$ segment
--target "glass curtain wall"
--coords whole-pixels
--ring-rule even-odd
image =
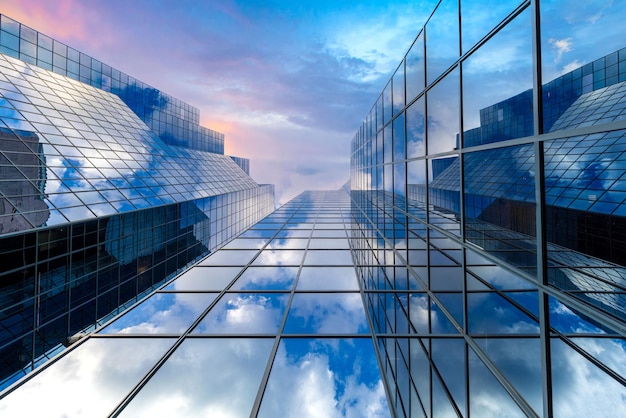
[[[624,186],[626,153],[626,43],[620,18],[626,14],[626,5],[593,0],[582,5],[569,0],[504,1],[442,0],[420,32],[382,94],[395,106],[374,106],[355,135],[352,148],[353,245],[359,278],[362,282],[393,409],[401,416],[613,416],[623,414],[626,391],[626,314],[625,245],[626,227],[626,190]],[[394,151],[393,158],[379,158],[379,150],[400,150],[404,142],[406,155]]]
[[[342,190],[333,192],[305,192],[291,201],[189,270],[164,285],[144,301],[76,344],[63,355],[0,395],[0,414],[28,416],[117,416],[140,417],[171,416],[236,416],[240,417],[315,416],[356,416],[393,417],[389,408],[366,313],[350,250],[350,194]]]

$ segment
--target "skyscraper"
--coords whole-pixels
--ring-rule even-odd
[[[623,16],[624,9],[592,1],[579,10],[569,1],[495,2],[441,1],[394,73],[354,138],[351,182],[358,235],[352,239],[353,251],[373,324],[391,404],[399,416],[609,416],[624,415],[626,372],[621,365],[626,358],[624,292],[624,172],[626,51],[622,31],[613,16]]]
[[[28,372],[70,343],[74,335],[85,332],[112,317],[193,262],[201,258],[272,211],[274,207],[273,186],[260,186],[248,176],[248,160],[223,155],[223,135],[198,125],[198,110],[5,16],[0,16],[1,117],[0,130],[0,278],[2,293],[0,309],[0,381],[3,386]]]
[[[63,354],[1,394],[0,413],[37,415],[41,406],[47,415],[124,416],[440,416],[626,416],[626,329],[624,268],[626,188],[626,60],[620,14],[603,3],[572,6],[567,0],[484,2],[442,0],[416,38],[353,138],[351,180],[342,190],[303,193],[207,257],[164,284],[121,316],[105,320]],[[32,135],[24,133],[19,146],[36,147]],[[32,181],[15,185],[24,191],[40,187]]]

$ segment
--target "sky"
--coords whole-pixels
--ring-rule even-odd
[[[247,1],[227,0],[198,2],[193,0],[162,1],[88,0],[1,0],[0,12],[198,108],[201,125],[225,133],[225,153],[251,159],[251,175],[259,183],[275,184],[277,203],[282,204],[306,189],[337,189],[349,179],[350,140],[436,4],[437,0],[403,1]]]

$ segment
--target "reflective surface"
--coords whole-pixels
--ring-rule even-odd
[[[273,185],[260,186],[246,174],[247,160],[223,156],[223,135],[200,126],[198,110],[5,16],[0,16],[0,284],[0,387],[4,387],[64,349],[75,334],[93,330],[130,307],[174,275],[216,249],[274,209]],[[144,326],[168,332],[179,329],[151,319]],[[138,322],[123,326],[136,330],[142,327]],[[180,311],[174,316],[186,316],[185,310],[175,304]]]
[[[137,384],[157,359],[161,357],[174,343],[174,339],[147,339],[143,338],[127,339],[93,339],[86,342],[27,383],[9,397],[0,400],[0,410],[4,416],[43,416],[54,417],[77,416],[105,416],[133,386]]]
[[[118,96],[167,144],[224,154],[224,135],[199,125],[199,110],[126,74],[64,44],[13,20],[6,16],[0,16],[0,52],[25,62],[95,87]],[[244,159],[237,159],[237,163],[247,172],[248,161]]]
[[[80,374],[81,366],[71,360],[79,353],[86,357],[98,355],[98,347],[104,343],[119,347],[143,345],[128,361],[144,356],[125,376],[112,376],[107,384],[116,388],[88,407],[91,415],[148,416],[280,416],[285,415],[345,417],[362,416],[389,417],[393,414],[389,408],[348,240],[350,199],[345,190],[330,192],[309,192],[301,194],[228,244],[227,248],[216,251],[156,290],[152,295],[87,338],[86,342],[15,389],[2,400],[22,402],[22,391],[28,392],[48,375],[62,383],[65,375]],[[158,353],[142,354],[161,341],[167,341]],[[51,417],[71,411],[60,404],[58,412],[52,410]],[[103,364],[118,361],[110,356],[101,360]],[[307,235],[293,238],[293,231],[304,231]],[[154,334],[172,337],[167,340],[156,338]],[[98,381],[93,393],[103,389]]]
[[[285,332],[292,333],[346,334],[369,332],[360,294],[313,294],[296,294],[291,306],[285,327]]]
[[[282,339],[277,353],[262,401],[258,417],[296,416],[301,417],[350,417],[354,416],[389,417],[389,412],[372,344],[369,339]],[[346,356],[345,352],[350,352],[351,356]]]
[[[127,313],[113,324],[100,331],[104,334],[118,333],[127,334],[181,334],[188,329],[194,319],[210,305],[218,294],[189,294],[159,293],[150,297],[134,309]]]
[[[28,191],[20,170],[8,172],[2,179],[5,209],[0,218],[4,233],[30,229],[44,225],[52,225],[130,211],[147,207],[202,198],[257,187],[256,183],[227,156],[164,144],[117,96],[0,54],[3,88],[0,103],[0,148],[4,158],[14,166],[39,165],[38,169],[29,174],[28,180],[36,182],[36,188]],[[25,215],[20,224],[13,219],[11,208],[23,213],[49,211],[48,215]],[[14,201],[26,195],[35,195],[40,206],[27,205]],[[24,187],[17,188],[9,187],[8,181],[22,180]],[[45,97],[36,92],[39,85],[45,85],[48,91]],[[20,145],[24,139],[30,142]]]
[[[172,312],[172,351],[149,357],[154,366],[145,369],[143,377],[120,378],[122,389],[102,408],[134,416],[162,404],[164,409],[178,405],[190,414],[229,413],[246,416],[479,416],[624,416],[626,342],[624,251],[626,193],[623,182],[626,122],[624,26],[617,21],[624,7],[616,2],[590,2],[573,7],[566,1],[483,2],[441,1],[360,126],[352,145],[351,183],[337,192],[305,192],[157,292],[149,300],[111,323],[109,330],[158,329],[162,312]],[[81,346],[4,397],[7,403],[78,353]],[[84,346],[101,341],[147,341],[140,334],[105,333],[106,329],[89,337]],[[47,213],[35,203],[23,201],[33,208],[30,223]],[[20,143],[36,148],[40,137],[23,134]],[[234,387],[242,394],[231,403],[224,403]],[[206,376],[214,373],[225,385],[217,387]],[[184,325],[175,318],[185,309]],[[220,292],[215,301],[208,291]]]
[[[626,195],[623,182],[626,120],[626,53],[623,26],[618,21],[625,11],[623,3],[592,1],[578,7],[566,0],[512,1],[441,1],[405,56],[407,104],[390,125],[406,123],[406,132],[397,134],[368,121],[377,118],[375,106],[353,138],[351,184],[354,222],[351,245],[366,303],[366,312],[376,334],[391,407],[398,416],[609,416],[622,414],[625,381],[624,356],[626,284],[624,266]],[[385,157],[388,149],[399,150],[405,142],[406,160],[390,169]],[[426,83],[420,78],[426,68]]]
[[[234,339],[215,339],[208,341],[201,339],[188,339],[183,342],[146,385],[124,410],[120,416],[126,417],[185,416],[221,416],[244,417],[249,416],[273,341],[269,339]]]
[[[249,294],[235,293],[230,293],[221,297],[219,301],[193,331],[194,334],[213,334],[217,333],[234,334],[276,334],[280,325],[288,298],[286,294],[267,294],[253,293]]]

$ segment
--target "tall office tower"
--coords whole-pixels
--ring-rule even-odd
[[[148,417],[163,416],[302,417],[315,416],[390,417],[371,333],[350,250],[351,202],[346,189],[332,192],[306,192],[295,198],[219,250],[165,285],[143,302],[76,344],[62,356],[5,395],[0,402],[0,416],[103,416]]]
[[[442,0],[428,20],[362,124],[353,141],[351,182],[357,235],[353,237],[354,254],[383,367],[390,403],[397,416],[552,416],[626,416],[626,199],[626,58],[623,4],[596,2],[576,3],[564,0],[512,1],[497,2]]]
[[[75,335],[98,327],[193,262],[197,261],[272,211],[274,207],[273,185],[260,186],[248,176],[248,160],[223,156],[223,135],[198,125],[198,110],[6,17],[0,16],[0,388],[5,386],[36,367],[75,339]]]
[[[626,288],[624,260],[626,229],[626,57],[622,2],[444,0],[439,3],[353,139],[351,183],[345,190],[301,195],[187,271],[164,284],[145,301],[73,345],[68,351],[1,394],[0,415],[36,415],[40,404],[48,415],[183,416],[394,416],[403,417],[626,416]]]

